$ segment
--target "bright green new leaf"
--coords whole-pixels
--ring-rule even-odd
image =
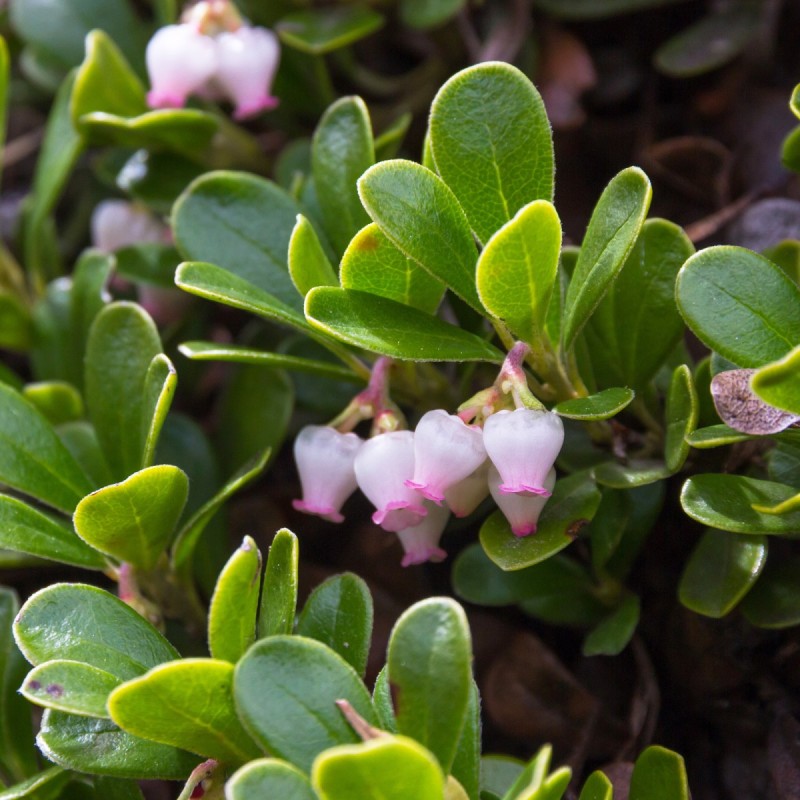
[[[400,359],[420,361],[486,361],[500,364],[504,357],[496,348],[478,336],[419,310],[386,298],[356,290],[319,287],[311,291],[306,298],[306,314],[309,322],[344,342],[377,353]]]
[[[233,699],[233,682],[234,666],[226,661],[212,659],[189,658],[157,667],[140,677],[124,684],[114,691],[108,701],[108,709],[112,719],[125,731],[141,738],[185,749],[205,757],[228,763],[242,763],[258,756],[260,752],[242,727],[236,714]]]
[[[235,664],[255,639],[256,617],[258,606],[261,571],[261,555],[253,539],[247,535],[238,549],[231,557],[220,574],[210,604],[208,618],[208,635],[209,649],[213,658],[225,660]]]
[[[145,374],[141,408],[142,435],[144,443],[143,447],[142,466],[149,467],[153,461],[158,439],[170,408],[177,385],[177,373],[170,359],[165,354],[158,354],[153,358]]]
[[[761,513],[781,515],[800,510],[800,492],[774,505],[753,504],[753,509]]]
[[[99,588],[78,584],[54,584],[30,596],[14,622],[14,635],[20,650],[33,665],[58,659],[79,661],[106,671],[122,680],[128,680],[163,662],[178,659],[179,654],[157,630],[131,607]]]
[[[750,623],[764,628],[777,629],[800,625],[800,561],[797,557],[779,558],[770,559],[763,573],[745,597],[740,606],[745,617]]]
[[[355,235],[342,256],[340,271],[341,286],[345,288],[382,296],[431,314],[435,313],[441,301],[445,288],[441,282],[398,249],[386,236],[375,223],[370,223]]]
[[[551,128],[541,97],[531,82],[521,71],[507,63],[488,62],[465,69],[449,79],[439,91],[431,107],[430,128],[431,147],[437,170],[463,207],[478,238],[484,243],[524,206],[536,200],[552,201],[554,188],[554,160]]]
[[[182,470],[170,465],[158,465],[135,473],[122,482],[105,487],[88,495],[78,504],[73,519],[76,532],[84,541],[103,553],[146,570],[153,568],[171,540],[188,496],[188,478]]]
[[[593,211],[565,297],[562,336],[566,348],[572,347],[576,337],[603,298],[622,268],[641,231],[650,203],[652,192],[650,183],[646,175],[637,167],[629,167],[616,175],[604,190]]]
[[[701,251],[689,259],[679,273],[676,288],[676,298],[680,312],[694,333],[711,349],[743,368],[756,368],[784,357],[800,340],[800,291],[784,272],[762,256],[740,247],[716,246]]]
[[[690,795],[683,758],[679,754],[656,745],[647,748],[637,759],[630,779],[629,800],[689,800]]]
[[[673,373],[667,397],[665,417],[666,426],[665,445],[665,461],[667,469],[674,473],[681,469],[691,449],[685,438],[696,428],[698,416],[698,405],[697,394],[689,367],[685,364],[677,367]]]
[[[366,105],[360,97],[342,97],[332,104],[323,115],[314,133],[312,144],[312,175],[319,205],[325,225],[325,231],[338,254],[344,251],[353,235],[370,221],[359,200],[356,184],[361,175],[375,163],[374,143],[370,118]]]
[[[106,709],[107,697],[122,681],[117,677],[106,671],[82,662],[59,659],[45,662],[29,672],[19,691],[27,699],[38,705],[83,716],[102,718],[110,717]]]
[[[768,543],[766,537],[738,534],[708,528],[699,540],[684,569],[678,591],[680,602],[689,609],[705,616],[719,618],[729,613],[749,591],[760,575],[767,561]]]
[[[358,189],[361,200],[369,215],[382,231],[402,252],[444,283],[478,312],[482,310],[475,283],[475,270],[477,251],[467,218],[452,191],[437,175],[419,164],[397,159],[382,162],[370,168],[358,181]]]
[[[477,286],[481,302],[490,313],[503,321],[516,338],[531,344],[536,349],[537,341],[543,337],[548,305],[556,282],[561,246],[561,224],[554,207],[546,200],[536,200],[524,207],[489,239],[478,260],[476,271]]]
[[[627,407],[634,397],[633,390],[626,388],[610,388],[596,394],[585,397],[562,401],[551,409],[562,417],[584,421],[595,421],[607,419],[614,416]]]
[[[595,770],[589,777],[584,784],[578,800],[613,800],[613,786],[611,782],[605,774],[599,770]]]
[[[293,630],[297,602],[299,550],[297,537],[288,529],[284,528],[276,533],[270,547],[264,572],[258,618],[257,635],[259,639],[281,634],[290,634]]]
[[[313,288],[317,286],[338,286],[338,281],[335,272],[327,257],[311,222],[302,215],[298,215],[296,223],[291,235],[288,252],[288,267],[291,279],[299,292],[304,296]]]
[[[377,720],[368,692],[355,670],[335,653],[323,644],[301,636],[272,636],[256,643],[235,667],[234,694],[239,717],[253,739],[274,755],[287,760],[306,772],[321,752],[337,745],[355,743],[359,738],[346,721],[336,705],[337,700],[346,699],[369,724],[376,725]]]
[[[611,656],[618,655],[626,647],[634,633],[640,617],[640,599],[634,595],[628,595],[615,610],[604,619],[589,633],[584,641],[582,651],[584,656],[604,655]]]
[[[107,567],[106,561],[96,549],[88,546],[76,535],[71,526],[60,519],[46,514],[13,497],[0,494],[0,547],[19,552],[88,569],[102,570]]]
[[[64,512],[71,513],[82,497],[92,490],[93,486],[78,464],[60,440],[51,425],[32,404],[13,388],[4,383],[0,383],[0,482],[22,493],[33,497]]]
[[[333,6],[297,11],[283,16],[275,28],[284,43],[303,52],[315,55],[321,55],[344,47],[372,34],[384,24],[384,17],[373,9],[355,5]]]
[[[257,759],[240,768],[225,784],[226,799],[231,800],[248,800],[271,797],[282,800],[318,800],[318,797],[311,787],[309,780],[304,773],[286,762],[275,759]]]
[[[404,736],[391,736],[387,735],[355,745],[337,747],[322,753],[314,763],[311,776],[313,785],[321,800],[410,800],[443,800],[445,785],[445,778],[433,755],[417,742]]]
[[[54,800],[59,797],[62,790],[72,776],[69,772],[58,766],[53,766],[5,790],[0,792],[0,800]]]
[[[751,380],[751,386],[754,392],[766,402],[783,410],[796,414],[800,414],[800,344],[783,358],[756,371]]]
[[[548,776],[539,788],[524,791],[517,796],[517,800],[561,800],[571,779],[572,775],[571,769],[567,767],[561,767]]]
[[[466,616],[460,605],[447,598],[432,598],[415,604],[399,618],[392,631],[387,654],[388,678],[394,692],[398,731],[413,738],[433,752],[446,774],[450,771],[467,714],[472,683],[471,664],[471,638]]]
[[[350,572],[330,578],[316,587],[306,602],[297,624],[297,634],[321,641],[336,652],[363,677],[365,673],[372,635],[373,609],[371,593],[362,579]]]
[[[522,770],[504,796],[502,800],[515,800],[523,790],[536,791],[543,785],[549,771],[552,755],[552,746],[544,745]]]

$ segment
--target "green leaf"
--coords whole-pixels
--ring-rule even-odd
[[[412,28],[425,29],[438,27],[454,17],[466,4],[466,0],[401,0],[399,7],[399,14],[402,22]]]
[[[684,329],[683,321],[675,305],[675,282],[679,269],[695,249],[681,227],[662,219],[652,219],[646,221],[619,275],[596,309],[583,332],[590,350],[592,367],[601,386],[627,385],[639,389],[650,381],[681,339]]]
[[[613,800],[613,785],[606,775],[601,770],[595,770],[589,777],[584,784],[578,800]]]
[[[154,358],[161,353],[161,344],[154,322],[138,305],[128,302],[116,302],[107,306],[97,315],[91,329],[87,345],[85,382],[87,406],[90,418],[96,428],[98,439],[115,478],[120,481],[143,467],[148,443],[147,436],[152,422],[152,405],[141,401],[147,387],[149,367]]]
[[[499,798],[503,797],[523,772],[525,765],[518,759],[507,756],[490,755],[481,757],[481,793],[490,792]]]
[[[777,482],[788,484],[800,490],[800,443],[790,439],[777,442],[777,446],[768,453],[769,478]]]
[[[9,788],[0,792],[0,800],[54,800],[60,796],[61,791],[73,775],[58,766],[53,766]]]
[[[604,462],[593,469],[593,475],[598,484],[615,489],[630,489],[656,483],[669,477],[671,473],[664,463],[660,461],[647,459],[631,459],[627,465],[616,462]]]
[[[81,120],[83,115],[95,112],[102,112],[125,117],[133,116],[147,111],[144,87],[111,38],[101,30],[94,30],[86,36],[86,53],[83,63],[77,72],[69,110],[76,130],[82,131]]]
[[[796,239],[786,239],[773,246],[763,250],[762,254],[779,267],[796,283],[800,283],[800,242]]]
[[[477,684],[473,678],[470,691],[468,708],[451,771],[452,777],[458,780],[469,800],[478,800],[480,791],[481,755],[481,702],[479,689]]]
[[[370,35],[384,25],[384,17],[374,10],[359,6],[318,8],[295,12],[282,17],[275,27],[282,41],[286,44],[301,51],[315,55],[321,55],[344,47]]]
[[[152,360],[145,375],[142,402],[142,432],[144,439],[144,446],[142,460],[142,466],[147,467],[151,465],[154,458],[158,439],[170,408],[177,384],[177,373],[169,358],[163,354],[158,354]]]
[[[189,750],[205,757],[228,763],[243,763],[259,755],[259,750],[246,733],[236,715],[233,699],[234,666],[226,661],[211,659],[189,658],[162,665],[114,690],[108,702],[108,710],[113,720],[125,731],[141,738]]]
[[[439,91],[431,107],[430,126],[430,143],[437,170],[463,207],[478,238],[484,243],[524,206],[536,200],[552,201],[554,188],[554,161],[551,128],[541,97],[529,79],[518,69],[506,63],[490,62],[465,69],[449,79]]]
[[[288,247],[297,216],[301,210],[290,196],[275,184],[257,176],[239,172],[217,171],[204,174],[192,183],[176,202],[172,215],[174,238],[179,251],[187,261],[210,262],[223,268],[238,278],[237,285],[251,284],[276,299],[279,307],[287,306],[297,313],[302,307],[302,299],[298,294],[288,273],[287,260]]]
[[[373,701],[380,723],[381,728],[391,733],[397,733],[397,727],[388,675],[388,668],[385,663],[376,677],[373,692]]]
[[[13,497],[0,494],[0,547],[19,552],[88,569],[102,570],[106,568],[106,561],[95,549],[84,544],[69,525],[60,519],[46,514]]]
[[[594,0],[535,0],[534,5],[555,16],[570,19],[586,20],[610,17],[656,7],[678,3],[685,0],[603,0],[602,4]]]
[[[370,591],[362,579],[350,572],[330,578],[315,588],[306,602],[297,624],[297,634],[314,639],[325,644],[337,653],[363,677],[365,673],[372,635],[373,607]]]
[[[604,190],[593,211],[565,297],[562,337],[566,348],[572,347],[577,335],[599,304],[622,268],[642,228],[650,203],[652,192],[648,177],[638,168],[630,167],[617,174]]]
[[[781,149],[781,160],[784,166],[790,170],[796,172],[800,171],[800,127],[795,127],[784,140]]]
[[[227,800],[253,800],[253,798],[272,797],[282,800],[319,800],[312,788],[308,778],[299,770],[286,762],[275,759],[257,759],[240,768],[224,785]]]
[[[19,691],[28,700],[38,705],[83,716],[102,718],[110,717],[106,709],[107,696],[123,681],[108,672],[78,661],[56,659],[39,665],[29,672]]]
[[[640,599],[634,595],[628,595],[617,608],[597,625],[587,636],[584,641],[582,651],[584,656],[604,655],[611,656],[617,655],[624,650],[634,633],[640,617]]]
[[[392,631],[387,652],[388,678],[394,694],[398,731],[413,738],[433,753],[446,773],[450,771],[467,714],[472,683],[471,666],[471,638],[466,616],[461,606],[448,598],[432,598],[415,604],[399,618]]]
[[[335,271],[329,261],[313,227],[309,220],[301,214],[297,216],[297,221],[291,235],[288,251],[288,267],[291,278],[298,291],[304,296],[313,288],[317,286],[337,286],[338,282]]]
[[[692,518],[711,527],[736,533],[777,535],[797,533],[800,528],[800,509],[783,515],[777,515],[755,511],[754,505],[770,507],[778,505],[796,494],[796,489],[781,484],[738,475],[722,474],[704,474],[692,476],[684,485],[681,494],[681,504],[685,512]]]
[[[371,223],[356,234],[343,254],[340,267],[341,287],[382,296],[431,314],[436,312],[444,293],[444,285],[402,252],[386,237],[375,223]]]
[[[751,380],[751,386],[754,392],[763,400],[771,405],[795,414],[800,414],[800,358],[800,346],[797,346],[783,358],[756,371]]]
[[[106,671],[123,680],[128,680],[163,662],[178,659],[180,655],[155,628],[129,606],[107,592],[95,587],[78,584],[54,584],[32,595],[25,604],[15,620],[14,633],[19,648],[33,665],[57,659],[79,661]]]
[[[275,635],[292,633],[294,626],[298,589],[298,572],[299,550],[297,538],[290,530],[283,528],[277,532],[270,546],[263,578],[257,625],[257,637],[260,639]]]
[[[560,402],[551,410],[563,417],[585,421],[595,421],[607,419],[614,416],[628,406],[635,396],[633,390],[626,388],[609,388],[599,393],[582,398],[577,398]]]
[[[235,664],[255,639],[256,616],[258,607],[261,571],[261,555],[253,539],[247,535],[238,549],[231,557],[220,574],[210,604],[208,619],[208,633],[209,649],[212,656]]]
[[[73,518],[76,532],[87,543],[101,552],[145,570],[153,569],[170,542],[188,496],[188,478],[182,470],[170,465],[159,465],[136,472],[125,480],[98,490],[85,497],[78,505]]]
[[[602,498],[593,481],[584,473],[576,473],[557,481],[552,496],[542,512],[535,535],[518,537],[513,534],[507,521],[501,512],[497,511],[484,522],[480,532],[480,542],[490,559],[504,570],[518,570],[541,562],[568,546],[574,540],[577,531],[591,520]]]
[[[0,145],[5,146],[7,132],[10,74],[10,61],[8,47],[6,40],[0,36]]]
[[[743,248],[730,246],[716,246],[701,251],[689,259],[679,273],[676,288],[676,298],[680,312],[694,333],[710,348],[743,368],[753,368],[780,359],[800,341],[800,290],[780,269],[761,256]]]
[[[665,748],[655,745],[647,748],[637,759],[630,779],[629,800],[689,800],[689,791],[683,758],[678,754]]]
[[[394,158],[402,145],[409,128],[413,120],[413,115],[409,112],[405,112],[396,117],[375,139],[374,145],[376,157],[376,161],[386,160]]]
[[[441,769],[430,752],[414,740],[401,736],[384,736],[355,745],[334,748],[323,753],[314,763],[311,777],[313,785],[321,800],[407,800],[412,797],[416,800],[443,800],[445,780]]]
[[[740,606],[745,617],[750,623],[764,628],[779,629],[800,624],[800,559],[794,556],[788,558],[770,559],[762,574],[742,602]]]
[[[515,800],[523,790],[538,790],[543,784],[548,774],[552,755],[552,746],[544,745],[524,768],[504,796],[503,800]]]
[[[532,344],[535,352],[537,341],[543,337],[548,305],[556,282],[561,246],[561,224],[554,207],[547,200],[536,200],[524,207],[489,239],[478,260],[476,273],[478,290],[481,301],[489,312],[504,322],[516,338]]]
[[[751,589],[766,564],[768,546],[766,537],[741,535],[713,529],[704,532],[693,551],[683,571],[678,590],[680,602],[691,610],[708,617],[719,618],[728,614]]]
[[[71,513],[81,498],[92,490],[93,486],[71,454],[61,442],[50,424],[29,401],[7,384],[0,382],[0,480],[3,484],[67,513]]]
[[[83,416],[83,402],[80,393],[69,383],[58,381],[45,381],[26,384],[23,389],[23,396],[35,405],[40,412],[54,425],[77,420]]]
[[[112,720],[84,717],[48,709],[43,717],[37,743],[44,756],[62,767],[80,772],[126,778],[157,780],[181,780],[186,778],[197,764],[197,756],[175,748],[141,739],[124,732]]]
[[[395,358],[419,361],[485,361],[501,364],[504,355],[480,337],[431,315],[389,299],[356,290],[319,287],[309,293],[306,300],[306,316],[313,325],[346,343]]]
[[[304,771],[308,771],[316,757],[323,751],[338,744],[356,743],[358,737],[336,707],[336,700],[346,699],[369,724],[376,725],[377,721],[369,695],[354,669],[330,649],[316,641],[297,636],[272,636],[256,643],[240,661],[235,669],[234,694],[240,719],[252,737],[273,755],[287,760]]]
[[[477,252],[467,219],[454,194],[438,176],[422,166],[406,160],[388,160],[371,167],[358,181],[358,189],[361,200],[369,215],[382,231],[402,252],[444,283],[478,312],[482,311],[475,284],[475,268]]]
[[[758,437],[745,434],[735,430],[724,424],[719,424],[698,429],[691,432],[686,436],[687,443],[692,447],[699,449],[706,449],[733,444],[757,438]]]
[[[697,425],[698,415],[698,403],[697,394],[689,367],[685,364],[677,367],[673,373],[667,398],[665,418],[666,425],[665,446],[665,461],[667,469],[674,473],[681,469],[691,449],[686,438]]]
[[[356,184],[361,175],[375,163],[374,143],[368,109],[360,97],[342,97],[330,106],[323,115],[315,131],[312,142],[312,175],[327,235],[338,253],[342,253],[354,235],[370,220],[360,203]]]

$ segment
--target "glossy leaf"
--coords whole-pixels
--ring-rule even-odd
[[[478,238],[485,243],[524,206],[536,200],[553,201],[554,163],[551,129],[541,97],[528,78],[516,68],[506,63],[490,62],[464,69],[448,80],[439,91],[431,107],[430,128],[431,147],[437,170],[463,207]]]
[[[258,607],[261,571],[261,555],[253,539],[247,535],[238,549],[231,557],[220,574],[210,603],[208,619],[208,633],[209,649],[213,658],[225,660],[235,664],[255,639],[256,616]]]
[[[629,642],[634,633],[639,620],[640,612],[640,602],[638,596],[630,595],[620,603],[617,608],[597,625],[588,635],[584,641],[582,651],[585,656],[601,655],[614,656],[622,652]]]
[[[760,575],[766,563],[768,546],[766,537],[743,535],[711,529],[705,531],[692,553],[684,569],[678,589],[680,603],[701,615],[716,618],[723,617],[731,611],[749,591]]]
[[[122,680],[128,680],[163,662],[179,658],[179,654],[160,633],[132,608],[112,595],[96,587],[78,584],[54,584],[30,596],[15,620],[14,633],[18,646],[28,660],[35,666],[56,659],[79,661],[106,671]]]
[[[368,109],[360,97],[342,97],[331,105],[323,115],[315,131],[312,142],[312,174],[318,200],[328,237],[339,254],[343,252],[353,235],[370,221],[359,200],[356,184],[361,175],[375,163],[374,143]]]
[[[124,732],[110,720],[74,715],[48,709],[43,717],[37,743],[44,756],[51,761],[65,768],[86,773],[124,778],[180,780],[186,778],[197,764],[197,756],[169,746],[145,740]]]
[[[372,635],[373,609],[371,593],[362,579],[350,572],[330,578],[316,587],[306,602],[297,624],[297,634],[320,641],[336,652],[363,677],[365,673]]]
[[[188,493],[188,478],[182,470],[170,465],[161,465],[148,468],[135,473],[122,482],[105,487],[90,494],[79,503],[73,519],[76,531],[83,540],[98,550],[119,560],[147,570],[152,569],[168,545],[184,507]]]
[[[536,534],[524,537],[515,537],[505,517],[498,510],[484,522],[480,532],[480,541],[489,558],[504,570],[517,570],[534,565],[550,557],[570,544],[579,530],[591,520],[600,502],[600,494],[593,482],[582,472],[557,480],[554,491],[540,517]]]
[[[71,527],[60,519],[46,514],[13,497],[0,494],[0,547],[19,552],[88,569],[102,570],[106,568],[106,560],[93,548],[84,544]]]
[[[554,207],[547,200],[537,200],[524,207],[489,239],[478,260],[476,278],[481,302],[490,313],[504,322],[517,339],[534,344],[543,336],[548,305],[556,282],[561,246],[561,224]]]
[[[686,438],[696,426],[698,417],[698,406],[697,395],[689,366],[681,365],[674,370],[668,393],[665,417],[666,426],[665,445],[665,461],[667,469],[675,473],[683,466],[691,449]]]
[[[663,462],[655,460],[643,460],[631,459],[627,465],[616,462],[604,462],[593,469],[593,474],[597,483],[614,489],[629,489],[644,486],[664,480],[671,474],[669,470]]]
[[[108,701],[108,709],[112,718],[124,731],[148,740],[183,748],[205,757],[228,763],[245,762],[259,755],[259,750],[245,732],[236,715],[233,700],[233,665],[225,661],[210,659],[183,659],[154,668],[139,678],[129,681],[115,690]]]
[[[544,745],[528,763],[505,794],[503,800],[514,800],[524,791],[536,791],[542,786],[548,774],[552,756],[552,746]]]
[[[258,759],[250,762],[235,773],[225,784],[225,792],[226,800],[252,800],[257,797],[274,797],[283,800],[318,800],[318,797],[311,787],[309,780],[304,773],[286,762],[275,759]]]
[[[465,722],[471,690],[471,641],[468,623],[462,608],[450,599],[432,598],[413,605],[399,618],[392,631],[387,654],[388,678],[393,690],[398,731],[413,738],[433,752],[445,772],[449,772],[455,757],[460,734]]]
[[[178,249],[187,261],[209,262],[219,266],[240,279],[236,285],[251,284],[277,299],[279,306],[286,306],[298,313],[302,306],[302,300],[291,281],[287,267],[288,245],[300,208],[288,194],[274,183],[251,174],[225,171],[205,173],[192,183],[176,202],[172,215],[174,237]]]
[[[481,736],[482,732],[481,717],[481,700],[478,686],[473,678],[464,726],[462,729],[456,753],[451,770],[452,777],[458,780],[459,784],[463,789],[467,800],[478,800],[480,791],[481,761]]]
[[[762,256],[740,247],[716,246],[704,250],[691,257],[680,271],[676,287],[676,299],[682,315],[695,334],[711,349],[743,368],[753,368],[780,359],[800,341],[800,290],[782,271]]]
[[[122,681],[119,678],[106,671],[82,662],[66,660],[54,660],[45,662],[31,670],[20,688],[20,693],[31,702],[41,706],[84,716],[103,718],[110,718],[105,706],[109,695]]]
[[[562,402],[553,407],[553,411],[563,417],[585,421],[594,421],[607,419],[616,415],[631,403],[634,397],[634,392],[627,388],[611,388],[587,397],[568,400]]]
[[[565,346],[571,347],[577,335],[599,304],[622,268],[640,232],[649,208],[652,191],[648,177],[638,168],[630,167],[617,174],[604,190],[593,211],[565,297],[562,336]]]
[[[358,736],[347,723],[336,705],[337,700],[346,699],[369,724],[378,724],[369,695],[359,677],[352,667],[327,647],[316,641],[297,636],[272,636],[256,643],[237,665],[234,682],[234,694],[239,717],[253,739],[274,755],[287,760],[304,771],[309,770],[314,760],[322,751],[339,744],[356,743]]]
[[[796,556],[782,559],[770,559],[762,574],[742,602],[740,606],[745,617],[750,623],[764,628],[777,629],[794,626],[800,623],[800,561]]]
[[[343,6],[318,8],[294,12],[283,16],[275,28],[284,43],[301,51],[315,55],[321,55],[342,48],[367,36],[379,29],[385,23],[382,15],[370,8],[358,6]]]
[[[485,361],[501,363],[504,358],[500,352],[480,337],[431,315],[389,299],[355,290],[320,287],[311,291],[306,298],[306,316],[312,324],[349,344],[395,358],[419,361]]]
[[[340,268],[341,287],[382,296],[431,314],[436,312],[444,293],[444,285],[397,248],[381,231],[375,223],[370,223],[355,235],[342,256]]]
[[[754,505],[770,507],[775,506],[795,495],[795,490],[789,486],[739,475],[721,474],[704,474],[692,476],[684,485],[681,494],[681,504],[685,512],[694,519],[708,526],[737,533],[754,534],[791,534],[800,530],[800,509],[783,515],[776,515],[755,511]]]
[[[751,380],[752,388],[760,398],[771,405],[794,414],[800,414],[800,346],[797,346],[782,359],[774,363],[767,365],[756,371]]]
[[[477,311],[482,311],[475,284],[475,268],[477,252],[467,219],[454,194],[438,176],[421,165],[406,160],[388,160],[371,167],[358,181],[358,189],[361,200],[369,215],[387,237],[407,256],[412,259],[445,284]]]
[[[629,800],[689,800],[690,795],[683,758],[679,754],[656,745],[647,748],[637,759],[630,779]]]
[[[335,271],[329,261],[313,227],[307,218],[302,215],[298,215],[296,223],[291,235],[288,251],[288,267],[291,279],[299,292],[304,296],[313,288],[317,286],[337,286],[338,282]]]
[[[315,761],[311,776],[313,785],[321,800],[350,800],[357,797],[361,800],[406,800],[412,796],[417,800],[441,800],[444,795],[445,776],[430,752],[414,740],[401,736],[383,736],[355,745],[338,747],[325,752]]]
[[[756,437],[736,431],[728,426],[723,424],[719,424],[697,429],[689,433],[686,438],[687,443],[692,447],[699,449],[706,449],[738,443],[752,439]]]
[[[258,616],[257,633],[259,639],[275,635],[292,633],[297,603],[299,549],[297,537],[288,529],[284,528],[277,532],[270,547],[264,572]]]
[[[0,800],[54,800],[59,797],[62,790],[72,776],[62,768],[57,766],[53,766],[7,789],[0,792]]]
[[[612,783],[602,771],[596,770],[591,774],[582,787],[581,793],[578,800],[613,800],[613,795],[614,791]]]

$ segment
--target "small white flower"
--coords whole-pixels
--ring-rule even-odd
[[[94,209],[90,222],[92,245],[106,253],[110,253],[122,248],[144,242],[165,242],[168,236],[168,228],[148,211],[124,200],[115,199],[100,202]]]
[[[462,518],[472,513],[489,494],[488,473],[491,462],[486,458],[483,463],[471,474],[446,490],[445,495],[445,501],[455,517]]]
[[[403,567],[420,564],[430,561],[437,562],[444,560],[448,554],[438,545],[450,515],[449,509],[445,506],[440,506],[428,501],[423,501],[428,513],[423,520],[416,525],[397,532],[397,534],[405,553],[401,563]]]
[[[493,498],[508,521],[515,536],[522,537],[532,534],[536,532],[540,514],[547,502],[555,484],[556,478],[556,470],[551,468],[543,483],[547,493],[529,494],[504,492],[501,485],[501,476],[497,469],[492,465],[489,470],[489,487]]]
[[[293,506],[296,510],[317,515],[332,522],[341,522],[344,518],[340,512],[341,507],[357,487],[354,469],[354,459],[364,444],[363,440],[354,433],[344,434],[329,426],[310,425],[303,428],[295,439],[294,453],[303,491],[303,500],[293,500]]]

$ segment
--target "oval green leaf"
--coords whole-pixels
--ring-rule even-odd
[[[757,437],[742,433],[733,429],[728,426],[723,424],[719,424],[697,429],[688,434],[686,438],[687,443],[692,447],[698,449],[708,449],[737,443],[753,439]]]
[[[257,759],[240,768],[225,784],[225,800],[249,800],[272,797],[282,800],[318,800],[318,796],[314,793],[308,778],[299,770],[286,762],[275,759]]]
[[[290,238],[288,253],[288,267],[290,276],[297,290],[304,296],[313,288],[317,286],[338,286],[338,281],[335,272],[327,257],[318,237],[310,221],[302,215],[298,215],[296,223]]]
[[[585,421],[598,421],[613,417],[625,408],[633,400],[635,393],[630,388],[614,387],[587,397],[571,399],[560,403],[553,407],[553,411],[563,417]]]
[[[259,639],[281,634],[290,634],[294,627],[298,590],[298,573],[299,549],[297,537],[288,529],[284,528],[277,532],[270,547],[263,579],[257,629]]]
[[[350,5],[340,7],[332,6],[294,12],[283,16],[275,28],[283,42],[292,47],[309,54],[320,55],[345,47],[371,34],[384,24],[383,16],[371,8]]]
[[[794,414],[800,414],[800,346],[797,346],[782,359],[774,363],[767,365],[756,371],[751,380],[751,387],[760,398],[771,405]]]
[[[665,417],[666,426],[665,443],[665,458],[666,468],[671,472],[678,472],[685,462],[691,448],[685,438],[696,428],[699,413],[697,394],[689,367],[684,364],[677,367],[673,373],[667,397]]]
[[[647,748],[637,759],[630,779],[629,800],[689,800],[690,795],[683,758],[679,754],[656,745]]]
[[[640,617],[640,599],[634,595],[630,595],[621,602],[617,608],[597,625],[586,637],[583,644],[582,651],[584,656],[604,655],[609,656],[615,656],[622,652],[628,644],[634,633]]]
[[[589,776],[583,786],[578,800],[613,800],[613,785],[606,775],[598,769]]]

